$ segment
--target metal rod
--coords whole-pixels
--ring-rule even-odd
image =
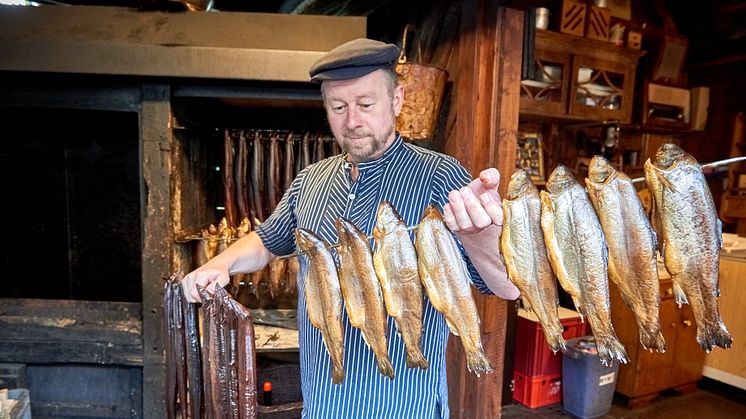
[[[297,253],[292,253],[287,255],[279,256],[278,255],[277,259],[286,259],[288,258],[300,256],[305,254],[305,252],[295,252]],[[409,226],[407,227],[407,231],[411,231],[416,230],[418,226],[414,225],[416,226]],[[331,248],[337,248],[341,246],[341,244],[340,243],[336,243],[329,246]],[[373,239],[373,236],[367,236],[368,240]]]
[[[703,169],[727,165],[743,161],[746,161],[746,156],[738,156],[740,157],[735,157],[703,164],[701,166]],[[639,177],[631,180],[632,183],[637,183],[645,181],[645,177]]]

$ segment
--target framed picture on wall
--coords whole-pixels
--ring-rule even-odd
[[[519,131],[517,137],[518,144],[517,151],[517,157],[516,168],[522,169],[528,173],[534,182],[544,182],[545,178],[543,161],[542,140],[542,134],[539,132]]]

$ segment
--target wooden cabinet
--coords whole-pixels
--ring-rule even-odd
[[[683,393],[693,391],[701,378],[705,354],[696,341],[696,326],[691,308],[686,304],[679,308],[674,300],[672,282],[661,265],[661,288],[660,321],[667,348],[665,353],[650,352],[642,348],[639,342],[638,328],[632,311],[624,303],[616,286],[610,285],[610,294],[612,310],[612,321],[620,341],[624,344],[630,359],[628,364],[620,366],[616,391],[628,398],[628,406],[632,408],[644,406],[657,397],[662,390],[673,389]]]
[[[617,121],[628,124],[631,120],[636,66],[642,51],[615,46],[608,42],[598,41],[546,30],[537,30],[535,38],[534,61],[534,77],[521,81],[520,111],[522,117],[576,121]]]

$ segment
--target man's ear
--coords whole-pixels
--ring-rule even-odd
[[[403,105],[405,90],[404,86],[398,84],[394,91],[393,100],[393,104],[396,117],[400,114]]]

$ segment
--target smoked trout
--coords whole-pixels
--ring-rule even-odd
[[[404,221],[398,213],[388,201],[382,201],[378,207],[376,224],[373,231],[374,241],[373,259],[375,269],[382,291],[387,312],[394,320],[404,343],[406,351],[406,365],[410,368],[428,369],[429,364],[421,350],[421,341],[423,330],[422,324],[424,295],[418,272],[416,251]]]
[[[732,339],[720,316],[717,299],[719,295],[719,255],[722,239],[722,225],[717,215],[715,204],[699,163],[689,154],[674,144],[667,143],[661,146],[657,151],[654,164],[649,158],[645,163],[645,179],[653,194],[651,220],[662,242],[661,251],[666,268],[672,278],[675,297],[679,305],[688,303],[693,311],[697,328],[697,341],[703,350],[709,352],[716,346],[731,348]]]
[[[296,241],[300,251],[305,253],[309,263],[308,273],[305,282],[305,294],[307,311],[310,323],[319,330],[331,359],[332,367],[332,383],[339,384],[343,382],[345,374],[343,363],[344,359],[344,329],[342,321],[342,297],[337,270],[329,245],[311,231],[301,228],[295,230]]]
[[[607,243],[609,254],[608,275],[616,285],[624,302],[634,313],[638,326],[640,342],[643,348],[653,351],[666,352],[666,343],[661,331],[659,315],[660,291],[657,266],[657,238],[630,178],[625,174],[616,170],[604,157],[597,155],[591,160],[588,177],[585,181],[587,191],[602,227]]]
[[[340,258],[339,275],[340,283],[346,309],[350,323],[361,331],[364,340],[375,354],[379,371],[383,375],[393,379],[394,371],[388,355],[387,326],[387,316],[380,284],[377,278],[373,263],[373,259],[368,237],[348,220],[339,217],[336,222],[340,246],[337,250]]]
[[[469,371],[478,374],[494,371],[484,352],[481,340],[480,320],[472,293],[468,269],[453,235],[447,227],[439,210],[430,204],[425,210],[416,230],[415,241],[420,278],[433,307],[443,314],[452,333],[460,337],[466,356],[466,361]]]
[[[510,280],[520,291],[524,307],[534,313],[540,321],[548,344],[554,352],[566,347],[562,334],[564,329],[560,321],[558,311],[559,305],[556,280],[549,261],[540,222],[541,206],[538,190],[524,170],[518,169],[511,177],[508,187],[507,198],[502,201],[504,216],[500,245]]]
[[[560,283],[573,298],[583,314],[588,318],[597,346],[598,353],[602,364],[609,366],[616,360],[626,364],[628,360],[624,346],[618,339],[611,321],[608,282],[608,250],[601,226],[586,192],[566,167],[560,164],[553,171],[546,185],[547,191],[541,191],[542,207],[542,227],[552,266],[559,279]]]

